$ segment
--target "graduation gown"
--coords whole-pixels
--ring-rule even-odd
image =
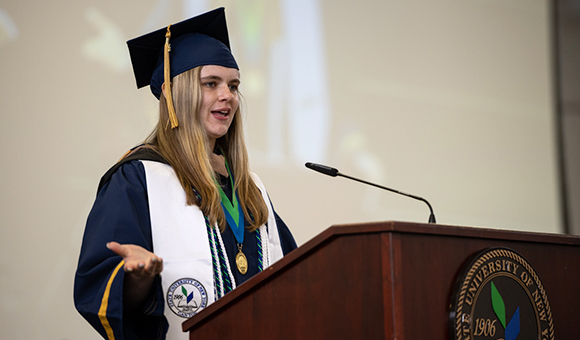
[[[121,257],[106,248],[106,242],[114,241],[124,244],[134,244],[154,252],[147,182],[144,161],[165,162],[155,153],[145,149],[135,153],[117,164],[106,173],[101,180],[96,200],[88,218],[75,278],[74,291],[75,306],[81,315],[106,339],[164,339],[169,326],[164,313],[167,307],[165,294],[159,277],[155,278],[153,291],[140,310],[129,312],[123,311],[123,289],[124,271],[122,267]],[[235,257],[238,251],[237,242],[229,225],[221,235],[233,277],[237,286],[259,272],[258,241],[257,232],[250,232],[245,228],[243,250],[248,260],[248,272],[243,275],[236,270]],[[284,255],[296,248],[296,244],[288,228],[273,210],[281,247]],[[231,198],[231,186],[225,184],[224,190]],[[191,228],[206,228],[206,224],[198,223]]]

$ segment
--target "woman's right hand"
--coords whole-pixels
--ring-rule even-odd
[[[106,244],[108,248],[123,258],[124,262],[124,269],[126,273],[130,273],[132,276],[145,278],[148,277],[154,277],[162,272],[163,268],[163,260],[159,257],[140,246],[129,244],[120,244],[116,242],[110,242]]]
[[[152,291],[154,278],[162,272],[163,268],[163,260],[151,252],[139,246],[131,244],[120,244],[116,242],[108,242],[107,247],[115,253],[122,257],[124,261],[125,280],[124,281],[124,306],[128,311],[135,310],[141,307]]]

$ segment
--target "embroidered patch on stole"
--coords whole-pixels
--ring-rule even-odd
[[[171,310],[177,315],[184,318],[189,318],[207,306],[208,298],[205,287],[197,280],[190,278],[183,278],[174,282],[169,288],[167,294],[167,303]]]

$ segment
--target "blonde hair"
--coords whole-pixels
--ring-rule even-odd
[[[172,130],[169,124],[169,116],[164,94],[160,96],[160,115],[158,124],[145,143],[157,150],[173,168],[185,192],[188,205],[197,205],[208,218],[211,224],[218,223],[222,232],[225,230],[226,221],[215,179],[215,173],[210,162],[210,147],[205,129],[199,114],[202,100],[202,93],[200,77],[201,66],[174,76],[172,83],[172,95],[179,126]],[[227,134],[216,140],[216,146],[220,147],[232,170],[235,179],[233,191],[237,192],[240,204],[245,218],[250,224],[248,228],[251,232],[266,223],[268,214],[267,206],[260,191],[251,178],[247,151],[244,139],[241,113],[238,106]],[[196,196],[194,189],[202,196],[200,201]]]

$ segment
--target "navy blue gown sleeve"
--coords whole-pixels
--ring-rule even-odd
[[[74,295],[75,305],[80,314],[106,339],[128,340],[139,339],[164,339],[168,323],[163,315],[164,302],[160,279],[156,279],[152,294],[141,310],[127,312],[123,310],[123,286],[124,274],[122,258],[108,249],[105,245],[112,240],[123,244],[135,244],[153,252],[144,168],[141,162],[133,161],[123,165],[114,173],[109,182],[101,188],[88,218],[83,239],[74,286]]]
[[[286,224],[284,222],[274,210],[277,227],[278,225],[278,230],[281,242],[281,245],[284,256],[293,250],[297,248],[297,245],[294,238]]]

